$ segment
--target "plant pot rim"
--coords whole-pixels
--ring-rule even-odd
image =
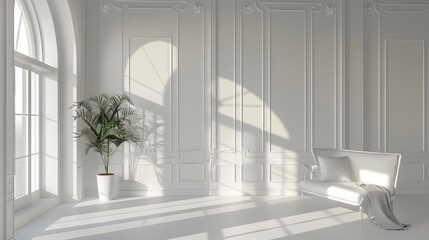
[[[101,176],[111,176],[116,174],[113,173],[106,173],[108,174],[104,173],[100,173],[96,175]]]

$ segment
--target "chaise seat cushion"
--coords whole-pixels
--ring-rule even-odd
[[[299,183],[299,187],[301,191],[338,201],[358,206],[362,203],[365,198],[366,194],[365,189],[360,186],[355,182],[326,182],[320,181],[310,180],[308,181],[303,181]],[[386,189],[389,191],[390,195],[394,195],[394,190],[394,188]]]
[[[299,183],[299,188],[300,186],[301,191],[309,193],[330,199],[354,205],[360,205],[363,200],[365,196],[365,190],[354,182],[341,182],[313,181],[303,181]]]

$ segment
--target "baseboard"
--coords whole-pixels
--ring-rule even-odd
[[[429,189],[397,189],[396,192],[396,194],[401,195],[405,195],[409,194],[410,195],[414,194],[418,195],[420,194],[424,195],[425,194],[429,194]]]
[[[296,196],[301,194],[299,189],[292,189],[272,190],[268,189],[256,190],[255,189],[249,190],[244,189],[242,190],[214,190],[210,191],[202,189],[193,190],[185,189],[181,189],[177,190],[151,190],[147,191],[135,190],[123,190],[116,192],[115,196],[128,197],[156,196],[207,196],[211,195],[216,196]],[[396,192],[398,195],[415,194],[429,194],[429,189],[398,189]],[[85,197],[98,197],[98,192],[94,190],[89,190],[85,192]],[[67,199],[62,199],[62,202],[75,202],[79,200],[69,199],[65,198]]]
[[[122,190],[117,192],[116,191],[115,196],[133,197],[150,196],[206,196],[210,194],[207,190],[153,190],[149,191],[133,190]],[[98,192],[93,190],[91,191],[87,191],[86,193],[86,197],[96,197],[98,196]]]
[[[198,190],[181,189],[179,190],[151,190],[147,191],[133,190],[123,190],[116,192],[115,196],[127,197],[156,196],[207,196],[211,195],[216,196],[296,196],[300,194],[299,189],[270,190],[214,190],[210,191],[202,189]],[[86,191],[86,197],[98,197],[98,191],[91,190],[93,191]]]
[[[297,189],[293,189],[273,190],[253,190],[255,189],[249,190],[244,189],[239,191],[222,190],[218,190],[210,191],[210,195],[216,195],[237,196],[296,196],[300,194],[299,190]]]
[[[74,203],[79,202],[84,198],[80,197],[67,195],[68,196],[60,196],[60,199],[61,203]]]

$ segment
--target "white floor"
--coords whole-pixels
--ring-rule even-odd
[[[79,203],[67,204],[61,204],[32,222],[24,226],[16,232],[16,240],[33,239],[41,240],[82,239],[122,239],[126,240],[137,239],[188,239],[209,240],[226,239],[231,240],[241,239],[245,240],[288,239],[312,240],[317,239],[338,239],[345,240],[363,239],[368,240],[372,239],[409,240],[429,239],[429,195],[406,195],[398,197],[395,203],[395,213],[399,220],[412,225],[411,229],[404,231],[385,231],[364,220],[361,228],[359,213],[329,201],[314,197],[306,197],[300,201],[300,197],[252,197],[248,196],[236,197],[219,196],[201,197],[190,196],[186,197],[148,197],[116,199],[110,202],[101,202],[96,199],[87,199]]]

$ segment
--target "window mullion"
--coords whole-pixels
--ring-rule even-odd
[[[28,94],[27,98],[28,98],[27,102],[28,106],[28,126],[27,124],[28,130],[28,143],[27,150],[29,154],[28,155],[27,161],[28,167],[28,186],[27,184],[30,200],[30,205],[31,203],[31,195],[32,191],[31,187],[32,175],[31,157],[32,134],[32,114],[31,116],[32,110],[31,102],[32,92],[32,73],[29,69],[28,72],[27,76],[28,84]]]
[[[38,171],[39,169],[38,176],[37,176],[39,180],[38,183],[38,188],[40,193],[42,193],[42,189],[41,185],[42,181],[42,176],[41,172],[42,166],[42,148],[44,143],[43,139],[42,124],[42,114],[44,109],[41,108],[45,105],[43,104],[42,103],[42,75],[38,73],[38,113],[37,113],[39,121],[38,122],[39,131],[38,140],[39,141],[38,146],[39,157],[38,166]],[[38,195],[41,196],[41,194]]]

